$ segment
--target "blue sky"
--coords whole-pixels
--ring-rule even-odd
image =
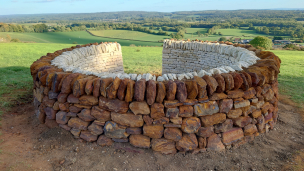
[[[102,12],[125,11],[154,11],[163,12],[186,11],[209,10],[224,10],[247,9],[264,9],[287,8],[304,8],[304,0],[256,0],[252,1],[244,0],[149,0],[81,0],[0,0],[0,15],[19,14],[31,14],[54,13],[87,13]]]

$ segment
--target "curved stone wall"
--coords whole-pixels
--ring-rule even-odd
[[[222,47],[226,49],[237,49],[238,54],[251,54],[242,56],[226,66],[218,64],[215,69],[205,69],[203,65],[199,70],[183,71],[178,73],[170,72],[157,77],[148,73],[143,75],[120,73],[110,73],[97,67],[95,71],[84,68],[73,68],[78,61],[84,61],[93,54],[87,53],[81,60],[81,56],[74,57],[72,53],[100,47],[107,45],[114,46],[114,52],[120,52],[120,45],[116,43],[89,44],[60,50],[42,57],[31,65],[31,72],[33,79],[34,104],[36,108],[36,114],[42,124],[52,125],[57,124],[64,129],[68,130],[76,138],[81,138],[89,142],[95,141],[102,146],[110,146],[114,142],[127,142],[136,147],[147,148],[166,154],[189,151],[196,153],[211,150],[221,151],[232,146],[238,146],[252,140],[261,133],[269,132],[274,127],[278,117],[278,84],[277,79],[281,60],[271,52],[257,50],[250,45],[242,45],[220,42],[220,44],[213,45],[206,45]],[[164,44],[163,55],[171,54],[175,51],[187,51],[188,45],[207,44],[202,42],[179,42],[166,40]],[[236,58],[240,55],[231,55],[234,50],[230,50],[230,57]],[[121,68],[116,70],[121,72]]]

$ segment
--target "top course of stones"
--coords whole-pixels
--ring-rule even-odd
[[[67,72],[80,73],[88,75],[94,75],[103,78],[111,77],[113,78],[117,77],[121,79],[128,78],[137,81],[143,78],[147,81],[150,80],[159,81],[176,80],[191,79],[195,76],[203,77],[205,75],[209,75],[233,72],[243,70],[243,67],[247,68],[261,59],[256,56],[256,52],[247,49],[243,47],[232,46],[232,44],[227,43],[217,43],[194,41],[180,41],[165,39],[163,46],[163,57],[162,71],[163,75],[157,77],[149,73],[143,74],[131,74],[124,73],[121,47],[119,43],[105,43],[76,48],[70,51],[64,52],[51,61],[51,64],[60,68]]]

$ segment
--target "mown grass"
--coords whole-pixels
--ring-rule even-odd
[[[304,103],[304,52],[302,51],[298,51],[275,50],[271,51],[274,52],[281,60],[282,61],[280,70],[279,79],[278,77],[280,93],[290,96],[292,100],[299,104],[299,107],[303,107]]]
[[[111,38],[106,38],[93,36],[88,33],[85,31],[80,31],[76,32],[61,32],[39,33],[24,33],[4,32],[0,32],[0,37],[6,38],[6,35],[10,35],[12,39],[13,38],[17,38],[22,41],[25,42],[47,43],[66,44],[72,44],[77,41],[77,44],[85,44],[95,42],[118,42],[123,46],[128,46],[132,44],[136,45],[147,46],[161,46],[161,43],[146,42],[138,41],[126,40]]]

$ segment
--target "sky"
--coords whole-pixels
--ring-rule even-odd
[[[288,8],[304,8],[304,0],[256,0],[252,1],[244,0],[150,0],[152,1],[146,0],[0,0],[0,15],[23,14],[34,14],[57,13],[87,13],[104,12],[127,11],[152,11],[163,12],[186,11],[215,10],[225,10],[248,9],[265,9]]]

